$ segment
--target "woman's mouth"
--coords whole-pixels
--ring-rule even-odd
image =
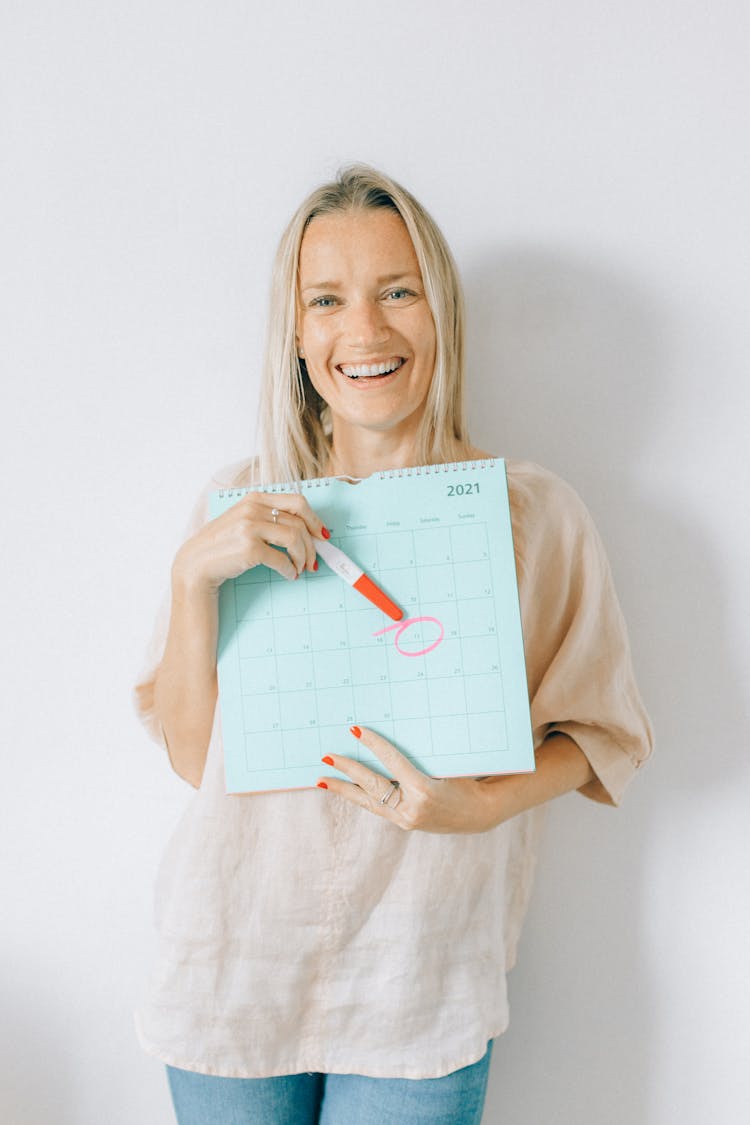
[[[378,363],[368,364],[339,364],[336,368],[350,380],[372,380],[381,381],[392,375],[402,367],[406,360],[401,357],[393,357]]]

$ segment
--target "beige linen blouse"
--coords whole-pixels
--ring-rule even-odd
[[[159,870],[154,903],[160,943],[147,994],[135,1017],[142,1047],[168,1064],[217,1076],[261,1077],[313,1071],[413,1078],[441,1076],[478,1060],[508,1024],[506,973],[513,965],[529,898],[544,811],[536,807],[481,835],[441,835],[407,831],[318,789],[233,796],[224,793],[221,731],[217,709],[203,780],[174,831]],[[625,786],[653,749],[651,729],[635,684],[625,626],[602,545],[589,515],[575,491],[554,475],[532,463],[507,463],[535,745],[555,730],[573,737],[588,759],[597,777],[580,791],[595,800],[619,805]],[[138,711],[152,736],[164,744],[153,706],[153,682],[165,642],[169,613],[168,598],[159,616],[136,692]],[[249,482],[249,461],[216,475],[201,496],[187,532],[191,535],[206,520],[208,491]]]

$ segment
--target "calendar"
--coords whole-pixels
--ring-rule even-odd
[[[475,776],[534,770],[534,759],[505,465],[501,458],[382,472],[357,482],[331,477],[265,487],[261,491],[279,493],[278,507],[283,509],[283,492],[301,491],[332,533],[331,539],[403,609],[403,619],[395,623],[320,561],[317,573],[305,571],[292,583],[261,565],[222,585],[219,596],[218,677],[227,793],[313,787],[324,770],[320,760],[324,754],[343,754],[382,769],[378,759],[348,733],[351,725],[367,726],[387,738],[422,771],[434,777]],[[248,492],[244,489],[225,489],[211,495],[211,517],[218,516]]]

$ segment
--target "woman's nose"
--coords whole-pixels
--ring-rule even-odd
[[[377,301],[363,300],[350,304],[347,311],[346,324],[346,334],[351,345],[365,347],[386,343],[389,337],[389,332],[384,310]]]

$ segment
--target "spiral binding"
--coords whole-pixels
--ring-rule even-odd
[[[288,483],[276,483],[249,488],[245,487],[219,490],[218,494],[220,498],[230,500],[239,499],[251,492],[258,492],[270,494],[285,493],[323,487],[329,487],[333,481],[340,478],[316,478]]]
[[[437,475],[455,472],[470,472],[494,468],[497,463],[495,459],[481,459],[474,461],[452,462],[379,471],[373,475],[379,480],[394,479],[425,475]],[[267,493],[275,493],[305,490],[331,486],[333,482],[346,480],[358,483],[367,478],[338,477],[334,476],[287,483],[277,483],[252,489],[246,488],[225,489],[219,491],[219,497],[231,500],[242,498],[249,492],[256,491]]]
[[[377,473],[377,478],[381,480],[424,475],[438,475],[453,472],[463,472],[481,470],[495,467],[496,463],[495,459],[481,459],[476,461],[452,462],[390,470],[384,470]]]

